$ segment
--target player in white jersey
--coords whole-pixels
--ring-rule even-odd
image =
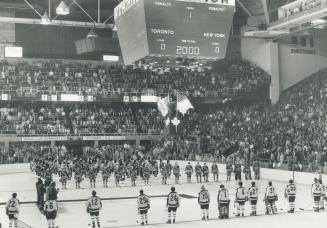
[[[100,222],[99,213],[102,208],[102,205],[101,198],[96,195],[96,191],[92,191],[92,196],[88,199],[86,207],[87,207],[87,213],[89,213],[91,217],[92,227],[93,228],[95,228],[97,223],[98,228],[100,228]]]
[[[315,212],[319,212],[321,196],[321,187],[319,183],[317,178],[314,178],[314,183],[313,183],[311,188],[311,192],[314,202],[314,210]]]
[[[257,207],[258,195],[258,189],[255,185],[255,184],[254,180],[251,184],[251,186],[248,190],[248,196],[250,201],[251,207],[251,213],[250,215],[252,216],[257,215],[256,211]]]
[[[144,191],[142,190],[140,190],[140,195],[139,195],[137,200],[138,212],[140,216],[141,225],[148,224],[148,220],[147,216],[148,210],[150,207],[150,201],[148,196],[144,194]]]
[[[209,219],[209,212],[210,196],[208,190],[205,189],[205,186],[201,186],[201,190],[198,195],[198,203],[200,206],[202,214],[202,220]]]
[[[217,197],[219,213],[219,218],[221,219],[225,219],[229,218],[229,206],[230,202],[228,190],[223,186],[225,185],[220,185],[220,188],[218,192],[218,197]]]
[[[180,204],[180,201],[179,194],[175,192],[175,187],[172,187],[170,192],[167,197],[168,216],[168,219],[167,223],[175,223],[177,207],[178,208]],[[171,219],[172,218],[174,219]]]
[[[245,203],[247,200],[247,192],[245,188],[244,186],[243,188],[243,182],[241,181],[239,182],[239,186],[236,190],[236,198],[237,208],[237,212],[236,216],[240,216],[240,215],[244,216],[244,207]]]
[[[17,193],[13,193],[12,196],[13,197],[9,199],[6,204],[6,214],[8,215],[9,221],[9,228],[12,228],[14,223],[14,227],[17,228],[18,228],[18,221],[19,210],[20,206],[19,201],[17,198]]]
[[[49,200],[45,202],[44,207],[44,212],[48,223],[48,227],[51,228],[55,228],[57,227],[55,221],[57,214],[58,209],[58,205],[56,200]]]
[[[320,185],[321,191],[321,195],[319,208],[320,210],[324,210],[324,202],[326,195],[325,197],[326,193],[326,186],[323,184],[322,179],[319,179],[318,181]]]
[[[278,199],[277,193],[276,190],[272,184],[272,183],[270,180],[268,183],[268,187],[266,189],[264,200],[266,204],[266,214],[273,213],[273,214],[277,213],[277,209],[275,203]]]
[[[288,200],[289,206],[289,211],[287,212],[291,213],[294,213],[295,207],[296,190],[296,186],[293,182],[293,180],[289,180],[289,184],[286,186],[285,193],[285,198],[289,199]]]

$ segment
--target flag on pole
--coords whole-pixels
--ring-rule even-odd
[[[191,103],[187,97],[183,93],[179,92],[177,92],[177,108],[176,106],[177,111],[181,112],[183,115],[190,109],[194,109],[193,105]]]
[[[168,102],[169,104],[169,96],[168,96],[164,98],[159,100],[157,104],[158,108],[158,109],[161,113],[164,118],[168,113],[169,111]]]

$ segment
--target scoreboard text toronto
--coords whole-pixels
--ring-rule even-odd
[[[235,0],[125,0],[118,5],[115,9],[114,15],[119,40],[122,51],[125,64],[130,64],[138,60],[147,56],[188,58],[209,59],[213,60],[225,58],[226,51],[235,9]]]

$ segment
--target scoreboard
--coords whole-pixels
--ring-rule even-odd
[[[119,40],[125,64],[130,64],[145,57],[151,56],[158,57],[167,57],[186,58],[215,60],[225,58],[226,51],[231,27],[233,22],[233,17],[235,9],[235,0],[124,0],[115,9],[114,16]]]

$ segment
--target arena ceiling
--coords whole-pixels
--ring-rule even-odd
[[[52,19],[55,15],[55,10],[56,8],[62,0],[0,0],[0,7],[1,11],[12,11],[15,13],[15,17],[20,18],[34,18],[36,19],[40,17],[31,9],[26,2],[33,6],[38,12],[43,15],[45,11],[49,11],[49,2],[50,6]],[[98,0],[75,0],[79,4],[72,4],[73,0],[64,0],[69,6],[71,3],[70,14],[66,16],[60,16],[56,18],[57,20],[76,21],[89,22],[90,20],[89,16],[84,13],[81,9],[82,8],[96,21],[98,21]],[[271,6],[270,1],[275,2],[276,5],[276,0],[236,0],[237,4],[236,15],[234,16],[242,18],[240,20],[245,17],[260,16],[265,15],[265,13],[268,13],[268,9]],[[100,0],[100,19],[101,23],[105,21],[108,23],[113,23],[113,8],[122,0]],[[285,1],[287,0],[277,0],[279,1]],[[267,11],[264,10],[266,6]],[[268,14],[266,15],[268,18]]]

